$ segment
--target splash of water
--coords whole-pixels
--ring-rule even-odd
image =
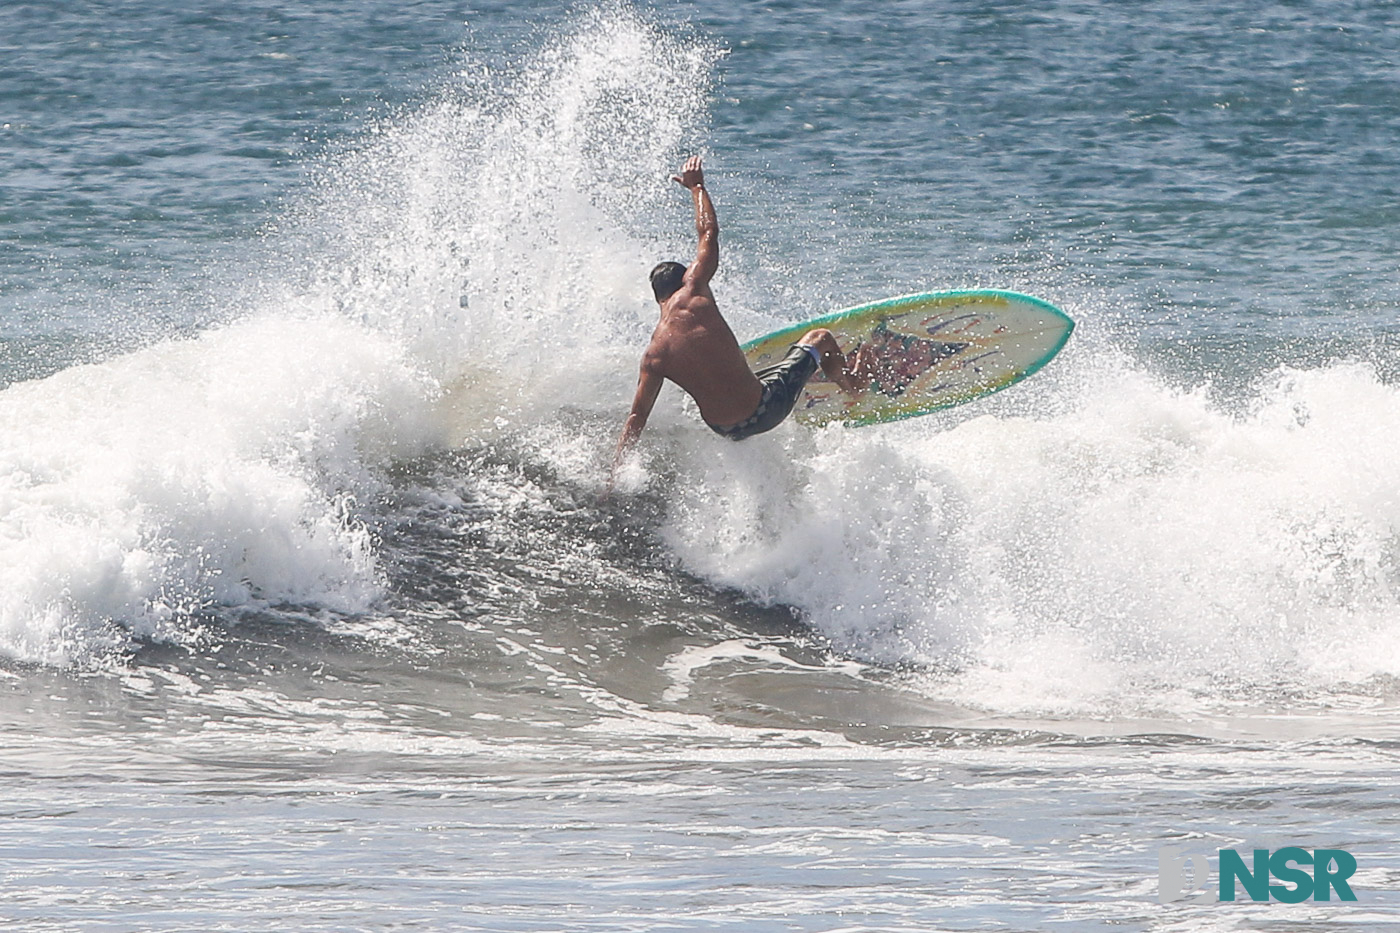
[[[337,154],[271,243],[296,260],[266,282],[244,320],[198,337],[10,389],[0,396],[0,651],[56,664],[132,637],[184,639],[201,608],[298,602],[354,613],[372,605],[382,590],[373,536],[362,520],[386,466],[434,447],[498,439],[581,483],[599,482],[652,308],[641,283],[654,258],[685,250],[686,233],[657,228],[652,218],[677,214],[664,177],[702,124],[714,51],[612,7],[587,14],[520,67],[492,71],[469,67],[429,105],[375,126],[360,151]],[[876,429],[807,431],[791,426],[742,446],[717,440],[665,395],[649,430],[635,478],[669,500],[662,537],[686,569],[762,601],[792,604],[843,653],[922,670],[917,688],[960,704],[1013,712],[1086,715],[1192,710],[1241,696],[1275,700],[1383,693],[1400,668],[1397,610],[1397,468],[1386,451],[1400,424],[1400,394],[1362,365],[1278,372],[1242,415],[1201,392],[1176,391],[1103,346],[1073,346],[1052,369],[973,412]],[[730,270],[721,299],[738,309],[751,294]]]
[[[1034,715],[1175,715],[1231,703],[1297,703],[1341,691],[1373,698],[1400,672],[1400,548],[1400,467],[1388,453],[1400,422],[1400,393],[1363,364],[1339,364],[1313,371],[1280,371],[1259,389],[1250,412],[1232,414],[1206,392],[1173,390],[1116,354],[1074,354],[1038,379],[1075,399],[1068,411],[1046,417],[984,414],[946,429],[929,419],[896,429],[791,433],[779,446],[681,453],[683,463],[710,462],[696,487],[678,492],[683,502],[667,535],[685,562],[711,578],[769,600],[797,605],[840,651],[880,661],[923,665],[918,689],[961,704]]]
[[[163,343],[129,356],[11,388],[0,399],[0,652],[25,660],[60,664],[125,644],[130,637],[187,640],[198,614],[209,607],[298,603],[355,613],[373,604],[382,587],[372,535],[360,517],[386,465],[459,440],[485,425],[510,423],[588,396],[587,381],[606,369],[587,348],[605,348],[635,326],[652,234],[634,221],[665,183],[663,169],[700,122],[715,49],[669,35],[623,7],[601,7],[579,17],[527,61],[490,72],[468,62],[429,105],[374,126],[359,150],[333,156],[308,199],[279,222],[267,246],[280,257],[241,320],[189,340]]]

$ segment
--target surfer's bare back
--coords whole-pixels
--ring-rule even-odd
[[[827,376],[846,392],[858,391],[846,358],[829,330],[815,329],[802,336],[780,363],[752,373],[732,331],[718,310],[709,283],[719,264],[719,233],[715,210],[705,185],[700,157],[691,156],[673,180],[691,191],[699,243],[695,259],[689,266],[664,261],[652,269],[650,279],[661,317],[641,361],[637,390],[617,448],[613,471],[644,428],[665,379],[671,379],[695,400],[702,418],[716,433],[737,441],[772,429],[787,417],[809,378],[819,365]]]

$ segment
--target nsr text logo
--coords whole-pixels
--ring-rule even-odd
[[[1276,850],[1254,849],[1252,871],[1235,849],[1218,850],[1218,884],[1215,891],[1205,890],[1192,894],[1207,883],[1210,877],[1209,855],[1199,852],[1189,853],[1181,849],[1169,847],[1159,850],[1159,901],[1164,904],[1184,899],[1188,902],[1236,901],[1236,881],[1253,902],[1273,900],[1296,904],[1311,898],[1316,901],[1331,901],[1334,890],[1340,901],[1355,901],[1356,897],[1347,881],[1357,870],[1357,862],[1352,855],[1341,849],[1318,849],[1312,852],[1300,847],[1291,846]],[[1270,884],[1271,877],[1281,883]]]

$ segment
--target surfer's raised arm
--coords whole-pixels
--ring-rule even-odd
[[[714,207],[704,183],[702,162],[699,156],[691,156],[684,165],[680,174],[672,176],[672,180],[691,190],[695,214],[698,243],[696,259],[686,270],[685,279],[694,288],[704,287],[717,271],[719,260],[719,230]]]

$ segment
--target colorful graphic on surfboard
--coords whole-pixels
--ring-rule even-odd
[[[864,344],[873,360],[871,387],[856,397],[845,395],[819,371],[811,379],[792,412],[798,421],[814,426],[838,420],[856,426],[899,420],[962,404],[1005,388],[1036,372],[1058,353],[1072,334],[1074,322],[1052,304],[1033,297],[1004,290],[958,290],[903,296],[846,309],[794,325],[742,345],[752,368],[774,364],[806,332],[819,326],[830,330],[847,354]]]

